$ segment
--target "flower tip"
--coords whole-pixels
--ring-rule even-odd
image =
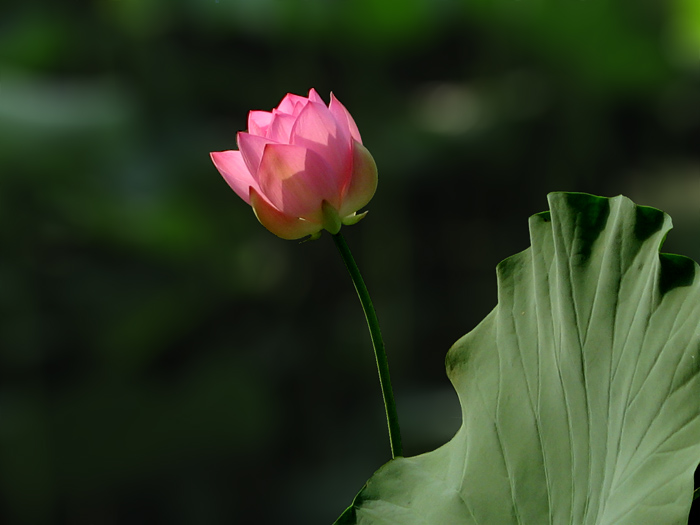
[[[314,88],[311,88],[308,93],[308,97],[307,97],[309,101],[320,103],[325,105],[325,103],[322,98]]]

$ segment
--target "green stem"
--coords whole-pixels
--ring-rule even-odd
[[[377,317],[369,293],[356,263],[346,242],[341,233],[331,235],[349,272],[363,308],[370,333],[375,355],[386,413],[392,458],[403,456],[400,431],[397,412],[392,390],[387,358]]]

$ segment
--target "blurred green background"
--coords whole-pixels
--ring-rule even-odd
[[[4,3],[0,15],[0,523],[11,525],[232,524],[331,524],[389,452],[374,362],[359,303],[329,236],[307,244],[278,240],[258,224],[250,209],[229,189],[209,160],[208,152],[232,148],[250,109],[272,109],[288,91],[304,95],[313,86],[328,101],[331,89],[353,115],[380,169],[380,184],[366,220],[345,231],[373,296],[387,344],[407,456],[428,451],[447,441],[460,425],[459,405],[444,372],[445,351],[496,306],[495,266],[501,259],[528,247],[527,216],[546,209],[546,193],[558,190],[625,196],[671,213],[676,225],[664,248],[700,260],[700,3],[695,0],[560,1],[526,0],[65,0]]]

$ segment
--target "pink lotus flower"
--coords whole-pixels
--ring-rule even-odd
[[[355,224],[367,213],[355,214],[370,201],[377,187],[377,167],[369,151],[363,146],[357,126],[346,108],[331,94],[331,102],[327,107],[315,90],[311,88],[307,98],[288,93],[273,111],[250,111],[248,118],[248,131],[237,133],[238,151],[231,150],[211,153],[212,161],[233,190],[252,207],[260,223],[277,236],[286,239],[297,239],[310,235],[317,237],[324,228],[335,235],[343,224]]]

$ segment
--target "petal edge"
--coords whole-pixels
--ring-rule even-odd
[[[360,143],[355,141],[353,145],[353,166],[352,177],[349,185],[346,191],[340,211],[341,218],[347,216],[367,205],[373,197],[376,191],[378,183],[378,173],[376,164],[370,152]]]
[[[308,235],[312,235],[322,230],[322,226],[316,223],[288,215],[282,212],[273,206],[252,187],[250,189],[250,203],[257,218],[260,223],[273,234],[283,239],[290,240],[300,239]]]
[[[240,151],[232,150],[225,150],[227,151],[211,152],[210,157],[213,163],[222,176],[229,185],[233,191],[247,203],[250,204],[249,191],[250,187],[258,187],[258,183],[254,180],[247,167],[243,159]]]

